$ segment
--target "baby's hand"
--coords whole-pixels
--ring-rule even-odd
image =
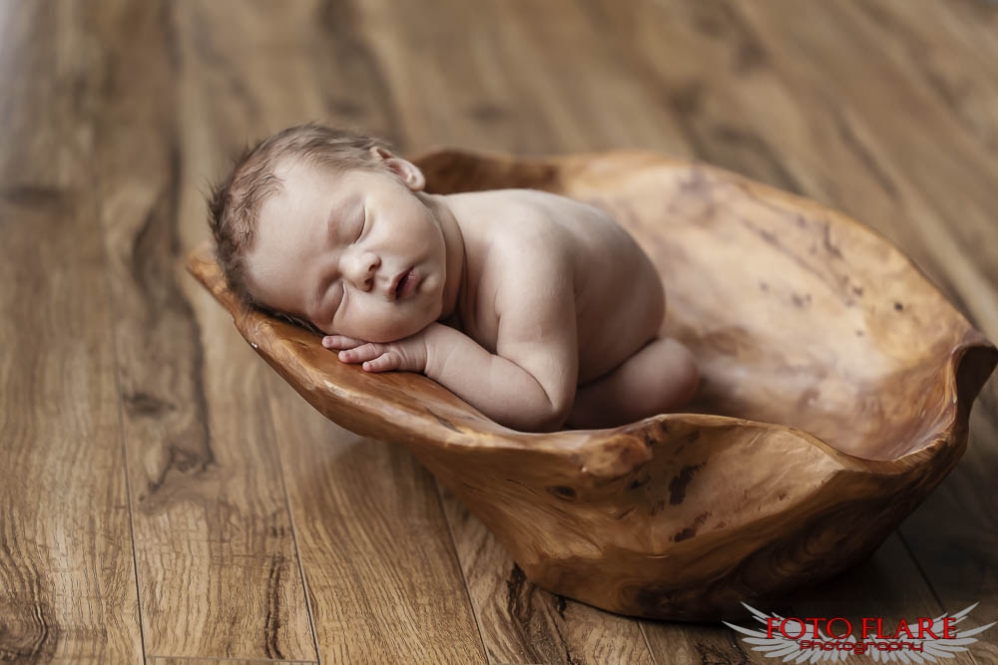
[[[425,372],[427,355],[424,330],[404,339],[388,343],[370,343],[363,340],[337,335],[324,337],[322,343],[326,348],[339,349],[338,357],[341,361],[353,364],[360,363],[365,371],[377,372],[397,370],[419,372]]]

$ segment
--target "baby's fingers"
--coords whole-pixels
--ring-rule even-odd
[[[338,356],[341,361],[349,363],[363,363],[362,368],[367,371],[376,372],[391,371],[399,368],[401,363],[401,357],[399,353],[388,345],[368,343],[353,349],[343,350],[339,352]]]
[[[327,348],[332,349],[350,349],[358,347],[366,343],[365,341],[341,335],[331,335],[329,336],[325,336],[322,340],[322,345]]]
[[[386,352],[387,348],[383,344],[367,343],[363,343],[355,348],[340,350],[337,357],[342,361],[349,363],[355,363],[368,361],[376,358]]]
[[[396,352],[390,350],[371,360],[367,361],[363,363],[362,367],[365,371],[374,372],[380,372],[391,371],[399,369],[401,364],[401,356]]]

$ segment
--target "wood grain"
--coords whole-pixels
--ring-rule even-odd
[[[80,4],[6,3],[0,39],[0,78],[3,90],[0,100],[0,265],[0,662],[63,663],[140,662],[142,655],[116,381],[112,323],[98,215],[99,202],[92,181],[94,76],[99,69],[92,59],[96,44]]]
[[[399,454],[392,443],[361,437],[320,418],[288,385],[276,378],[268,383],[278,444],[286,453],[283,463],[304,568],[313,605],[319,654],[327,662],[446,662],[487,663],[476,619],[431,475],[408,454]]]
[[[282,660],[263,660],[255,659],[249,660],[241,659],[237,660],[229,659],[199,658],[174,658],[152,657],[146,659],[147,665],[260,665],[264,664],[271,665],[318,665],[318,661]]]
[[[222,335],[204,335],[210,324],[185,295],[176,262],[184,244],[178,214],[185,167],[176,119],[177,75],[185,63],[179,49],[172,3],[108,2],[95,12],[95,26],[102,48],[103,74],[96,132],[96,180],[102,203],[101,219],[114,305],[113,314],[135,534],[135,553],[147,655],[234,657],[316,660],[303,584],[264,391],[253,366],[245,364],[243,348]]]
[[[998,5],[976,0],[890,0],[784,4],[665,0],[552,2],[428,0],[419,4],[364,0],[279,3],[190,0],[144,3],[8,2],[0,7],[0,528],[0,659],[36,662],[138,662],[145,628],[147,662],[212,662],[237,657],[331,662],[367,651],[386,661],[417,653],[443,661],[536,662],[770,662],[721,624],[682,624],[616,617],[534,587],[489,530],[400,445],[359,438],[315,413],[245,347],[225,313],[184,273],[182,255],[206,237],[203,194],[243,144],[294,123],[315,119],[384,136],[408,153],[443,144],[526,155],[637,147],[710,162],[844,211],[894,241],[977,328],[998,338],[996,151],[998,147]],[[981,601],[968,624],[998,620],[993,473],[998,463],[998,380],[990,380],[971,414],[968,450],[946,479],[869,560],[830,582],[762,610],[935,615]],[[998,640],[987,633],[970,650],[982,664],[998,658]]]

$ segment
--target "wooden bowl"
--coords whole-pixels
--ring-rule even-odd
[[[239,304],[226,289],[208,241],[190,253],[187,267],[231,313],[240,332],[258,353],[324,416],[361,435],[403,444],[494,533],[529,579],[541,588],[614,612],[639,617],[685,620],[738,619],[746,614],[739,601],[766,606],[796,588],[816,583],[869,556],[954,466],[966,447],[970,406],[998,361],[996,348],[967,322],[907,259],[883,237],[843,214],[717,168],[671,160],[653,152],[625,151],[528,160],[445,149],[415,158],[434,193],[515,187],[542,189],[593,203],[621,221],[654,260],[667,288],[668,311],[663,331],[689,346],[702,368],[702,389],[688,413],[658,415],[617,429],[533,434],[501,427],[433,381],[414,373],[369,374],[338,360],[313,333]]]

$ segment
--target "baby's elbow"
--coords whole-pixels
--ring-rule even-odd
[[[549,404],[544,408],[521,409],[503,419],[500,424],[522,432],[537,433],[547,433],[559,431],[564,428],[569,416],[569,409],[553,407]]]
[[[550,408],[544,413],[534,431],[543,433],[559,431],[563,429],[570,414],[572,403],[570,402],[557,403],[550,405]]]
[[[539,433],[549,433],[561,431],[564,427],[565,423],[567,420],[567,416],[554,418],[542,421],[539,425],[531,429],[531,431]]]

